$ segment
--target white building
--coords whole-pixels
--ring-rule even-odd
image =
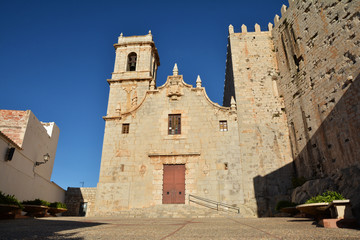
[[[60,187],[55,183],[50,181],[53,167],[59,135],[59,129],[54,122],[46,123],[40,122],[30,110],[25,111],[9,110],[0,110],[0,189],[3,193],[13,195],[20,200],[32,200],[37,198],[52,202],[56,201],[63,202],[65,195],[65,190]]]

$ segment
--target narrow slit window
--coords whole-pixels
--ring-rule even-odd
[[[122,125],[122,134],[128,134],[129,132],[129,125],[131,124],[125,123]]]
[[[168,134],[171,135],[176,135],[181,134],[181,114],[169,114],[168,123]]]
[[[220,131],[224,132],[222,131],[228,131],[228,127],[227,122],[226,120],[222,120],[224,121],[219,121],[219,125]]]

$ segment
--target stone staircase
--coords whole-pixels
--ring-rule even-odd
[[[135,208],[115,213],[112,215],[127,218],[208,218],[227,217],[231,216],[232,217],[242,217],[242,215],[234,212],[230,212],[220,211],[199,206],[186,204],[166,204],[162,205],[158,205],[146,208]]]

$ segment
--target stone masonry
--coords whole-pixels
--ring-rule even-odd
[[[82,205],[86,204],[86,209],[81,209],[88,215],[93,213],[96,194],[96,188],[83,188],[85,187],[77,188],[69,187],[66,192],[65,201],[65,203],[67,207],[67,211],[62,214],[64,216],[77,216],[81,215],[80,212]]]
[[[293,153],[298,175],[308,178],[315,177],[322,177],[331,173],[336,169],[347,167],[359,163],[360,151],[360,136],[358,132],[360,128],[359,107],[359,86],[354,82],[358,81],[360,70],[360,6],[359,1],[343,1],[326,0],[322,1],[290,1],[290,8],[282,7],[282,19],[275,18],[275,28],[273,32],[274,41],[276,45],[275,51],[277,56],[280,76],[278,80],[279,92],[284,99],[286,112],[290,129],[290,137],[293,148]]]
[[[278,77],[276,59],[271,38],[271,24],[269,24],[269,31],[261,31],[259,25],[255,25],[255,32],[247,32],[247,27],[243,24],[241,33],[234,33],[233,25],[229,27],[229,39],[227,57],[227,67],[224,91],[224,104],[228,104],[230,98],[234,94],[237,106],[240,157],[244,173],[242,180],[244,193],[249,204],[257,204],[257,215],[272,215],[274,208],[268,206],[275,206],[276,202],[285,198],[291,185],[292,168],[284,167],[292,162],[288,132],[282,99],[278,96],[276,81]],[[282,168],[284,168],[267,178],[262,177]]]
[[[243,216],[273,216],[276,201],[290,199],[292,188],[291,180],[302,177],[317,183],[331,179],[333,190],[342,190],[354,203],[355,215],[360,216],[360,205],[356,202],[360,189],[352,180],[359,169],[360,117],[359,111],[360,33],[360,0],[326,0],[298,1],[290,0],[288,9],[285,5],[281,9],[281,18],[276,15],[273,24],[269,23],[265,32],[257,23],[254,32],[248,32],[245,25],[241,25],[241,32],[235,32],[233,25],[229,27],[223,107],[213,103],[207,96],[199,76],[194,87],[185,83],[176,64],[171,75],[163,86],[156,86],[156,72],[160,64],[159,56],[151,35],[126,37],[121,34],[115,47],[116,53],[114,72],[109,80],[110,90],[105,130],[99,182],[97,187],[95,205],[90,215],[115,215],[125,210],[163,205],[165,180],[164,165],[185,165],[185,204],[191,194],[239,207]],[[176,129],[173,118],[176,114]],[[301,196],[306,191],[303,186]]]
[[[360,125],[359,101],[360,97],[360,0],[341,0],[291,1],[288,8],[284,5],[281,10],[282,17],[275,16],[275,26],[272,32],[278,64],[279,77],[277,81],[280,96],[284,99],[286,113],[290,132],[290,136],[297,177],[304,177],[308,179],[323,179],[323,186],[328,185],[328,179],[335,179],[332,190],[339,191],[352,200],[356,215],[360,219],[360,188],[355,173],[360,171],[360,137],[359,133]]]
[[[189,194],[199,195],[218,201],[222,201],[239,206],[245,203],[241,183],[242,171],[239,156],[237,122],[235,104],[231,107],[222,107],[210,101],[201,85],[201,79],[198,78],[196,87],[186,84],[175,65],[173,73],[164,85],[156,88],[152,84],[156,79],[152,79],[145,94],[134,108],[117,110],[116,106],[123,105],[128,100],[117,97],[125,92],[121,91],[131,82],[136,86],[138,81],[145,81],[135,72],[127,72],[134,75],[135,80],[116,79],[119,74],[115,72],[110,82],[110,96],[108,114],[105,118],[106,122],[101,170],[96,199],[96,214],[114,214],[125,209],[147,207],[162,204],[163,184],[163,164],[185,164],[186,168],[185,177],[185,202],[187,202]],[[181,135],[168,135],[168,122],[169,114],[181,114]],[[227,131],[220,131],[219,121],[227,121]],[[122,133],[123,124],[128,124],[129,128],[128,133]],[[139,41],[134,37],[128,37],[128,41]],[[135,86],[132,91],[138,91]],[[116,104],[110,104],[119,100]],[[114,85],[116,90],[112,90]],[[112,99],[113,95],[116,100]]]

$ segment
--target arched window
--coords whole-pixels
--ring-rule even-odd
[[[135,52],[133,52],[129,54],[128,57],[127,71],[136,71],[136,67],[137,55]]]

